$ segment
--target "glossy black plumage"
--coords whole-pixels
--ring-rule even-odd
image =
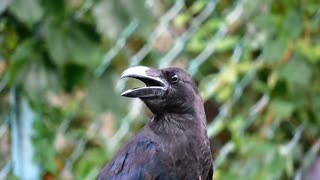
[[[154,114],[153,118],[147,123],[142,131],[127,142],[104,168],[97,178],[99,180],[161,180],[199,179],[204,180],[211,180],[213,173],[211,153],[206,127],[206,121],[203,103],[198,93],[197,87],[188,74],[180,68],[172,67],[159,70],[139,66],[130,68],[123,73],[123,77],[130,77],[139,79],[145,83],[147,87],[132,89],[125,92],[122,95],[130,97],[139,97]]]

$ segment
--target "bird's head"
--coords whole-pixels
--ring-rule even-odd
[[[141,99],[154,114],[167,113],[186,113],[194,109],[195,102],[199,102],[200,97],[196,86],[190,75],[182,69],[177,67],[172,67],[161,69],[155,69],[143,66],[138,66],[129,68],[123,72],[122,77],[126,77],[133,78],[137,79],[145,83],[146,87],[140,87],[127,90],[121,94],[122,96],[131,97],[137,97]]]

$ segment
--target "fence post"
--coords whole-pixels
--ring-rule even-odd
[[[12,150],[12,160],[13,174],[17,177],[22,180],[38,180],[40,176],[40,170],[38,165],[34,161],[34,151],[32,143],[33,125],[34,117],[34,113],[31,108],[27,100],[18,93],[16,89],[12,88],[10,91],[11,110],[10,117],[11,128]]]

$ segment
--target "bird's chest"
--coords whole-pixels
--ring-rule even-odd
[[[168,140],[168,143],[165,149],[164,148],[166,158],[169,166],[173,169],[176,169],[180,177],[184,179],[198,179],[203,177],[207,173],[210,168],[211,161],[211,157],[210,148],[208,142],[205,141],[208,139],[199,138],[195,136],[187,137],[177,137],[174,139]]]

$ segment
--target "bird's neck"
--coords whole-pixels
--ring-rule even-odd
[[[185,134],[187,132],[194,131],[195,133],[199,133],[203,131],[205,131],[204,133],[206,134],[206,118],[203,110],[201,113],[184,113],[186,114],[180,113],[167,113],[154,115],[152,119],[148,124],[148,125],[152,131],[153,131],[157,134],[177,134],[181,133]]]
[[[191,135],[195,133],[202,134],[203,136],[207,136],[206,117],[202,100],[200,96],[197,96],[190,102],[181,107],[172,107],[165,111],[161,113],[155,113],[152,119],[147,126],[156,134],[168,134],[172,135],[177,134],[189,134]]]

